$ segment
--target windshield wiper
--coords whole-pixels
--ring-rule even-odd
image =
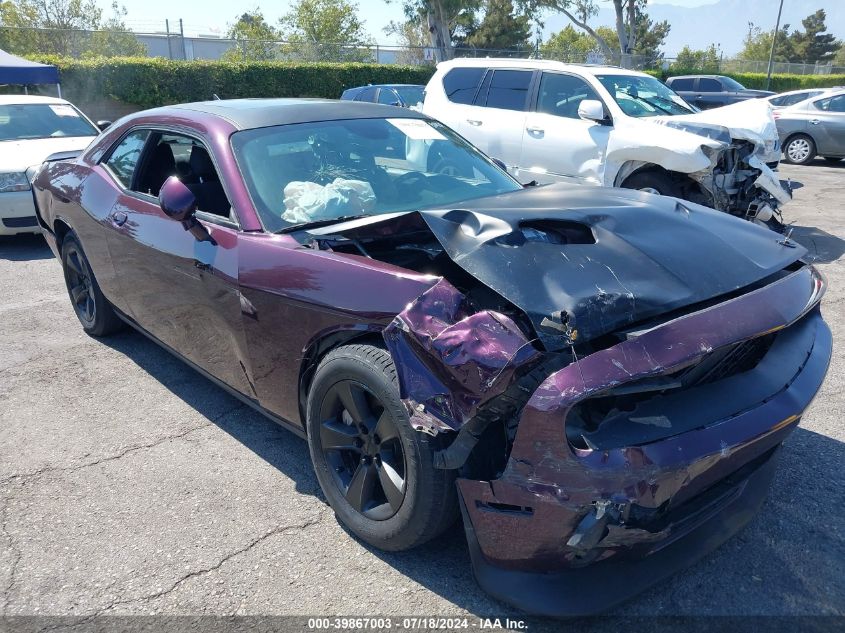
[[[667,114],[672,114],[672,112],[638,95],[633,95],[629,93],[624,93],[629,97],[636,100],[646,104],[647,105],[655,108]]]
[[[661,100],[661,101],[675,106],[684,110],[688,113],[694,113],[695,111],[690,109],[684,105],[670,99],[656,95],[655,98]],[[658,105],[654,107],[659,107]]]
[[[364,218],[370,216],[370,214],[360,214],[356,215],[349,215],[310,221],[290,225],[282,228],[274,232],[276,234],[284,234],[311,228],[317,228],[341,222]]]

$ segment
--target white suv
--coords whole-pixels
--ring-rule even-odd
[[[559,181],[632,188],[683,198],[772,226],[778,207],[791,199],[791,192],[784,188],[766,163],[776,166],[780,156],[777,132],[769,104],[762,100],[752,100],[700,113],[653,76],[616,67],[571,65],[553,61],[501,59],[459,59],[439,64],[426,88],[423,112],[451,126],[490,156],[505,163],[511,174],[524,181],[534,180],[541,184]],[[460,165],[452,165],[446,156],[439,159],[443,169],[460,173]]]

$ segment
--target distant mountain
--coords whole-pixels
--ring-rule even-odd
[[[668,4],[648,4],[648,14],[655,21],[667,20],[672,27],[664,48],[667,57],[673,57],[687,44],[694,49],[702,49],[713,43],[721,46],[721,50],[726,57],[735,55],[742,49],[743,41],[748,31],[748,23],[752,22],[764,30],[774,29],[778,5],[777,0],[718,0],[713,3],[696,7],[687,7]],[[845,0],[785,0],[781,24],[790,24],[790,30],[802,29],[801,20],[822,7],[826,11],[828,31],[845,40]],[[570,22],[562,14],[548,14],[545,21],[545,34],[549,35],[565,27]],[[598,16],[590,20],[591,25],[615,25],[615,13],[602,2],[603,7]]]

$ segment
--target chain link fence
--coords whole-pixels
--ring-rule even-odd
[[[182,21],[167,21],[163,31],[98,31],[21,28],[0,26],[0,48],[10,53],[27,55],[52,54],[81,58],[102,55],[119,55],[128,50],[133,54],[181,60],[282,61],[364,62],[385,64],[434,65],[437,57],[433,48],[375,44],[368,45],[262,40],[237,40],[207,35],[184,35]],[[596,51],[587,51],[531,47],[519,49],[484,49],[456,47],[452,55],[461,58],[473,57],[540,58],[573,63],[606,64],[642,70],[669,70],[676,60],[669,57],[652,57],[616,54],[610,60]],[[747,72],[766,73],[768,60],[748,60],[731,58],[711,61],[703,68],[683,70],[713,73]],[[774,62],[772,72],[805,75],[845,74],[845,67],[827,64]]]

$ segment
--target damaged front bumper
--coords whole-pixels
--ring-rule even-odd
[[[637,334],[551,374],[532,395],[521,415],[505,471],[490,482],[459,478],[458,487],[475,576],[483,589],[503,601],[533,613],[554,616],[584,615],[602,611],[632,596],[713,550],[750,521],[764,500],[781,442],[790,434],[821,385],[831,356],[832,337],[817,308],[825,283],[812,267],[804,267],[763,288]],[[755,367],[665,399],[659,409],[665,419],[640,427],[652,432],[630,431],[648,417],[620,425],[609,424],[607,432],[593,432],[587,447],[577,446],[567,431],[568,417],[576,405],[638,381],[657,379],[697,364],[716,350],[769,336],[771,345]]]

